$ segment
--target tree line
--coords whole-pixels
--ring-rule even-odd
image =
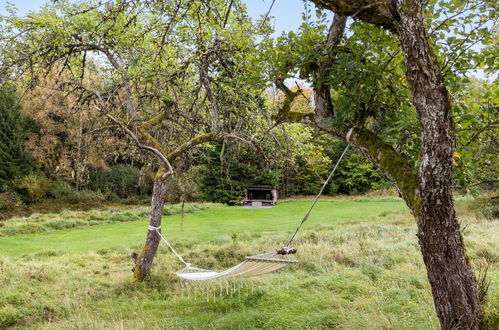
[[[39,87],[20,98],[13,85],[2,89],[1,110],[3,136],[0,142],[2,152],[1,195],[2,204],[0,208],[5,215],[23,211],[23,206],[36,204],[44,200],[76,206],[83,204],[94,206],[109,201],[139,202],[152,192],[155,164],[147,162],[143,155],[118,139],[112,127],[100,125],[83,111],[75,112],[68,99]],[[266,185],[278,188],[281,196],[312,195],[318,191],[328,173],[330,165],[338,157],[337,152],[345,144],[317,134],[302,124],[287,124],[285,130],[273,136],[282,141],[269,141],[259,144],[258,148],[236,140],[209,143],[192,153],[183,160],[183,173],[172,180],[166,198],[168,202],[193,201],[208,201],[237,205],[242,201],[244,187],[255,185]],[[325,194],[355,194],[388,187],[388,182],[378,170],[353,150],[345,162],[340,166],[338,175]],[[311,112],[311,105],[305,102],[302,107]],[[270,105],[262,105],[268,112],[272,111]]]

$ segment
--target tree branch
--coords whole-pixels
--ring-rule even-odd
[[[132,132],[129,127],[120,120],[99,108],[100,107],[94,106],[97,110],[104,113],[106,117],[107,117],[119,125],[134,141],[137,146],[141,149],[147,150],[155,154],[165,165],[168,170],[167,172],[163,174],[163,178],[170,175],[173,174],[173,168],[170,162],[164,154],[157,149],[153,147],[142,144],[136,134]]]
[[[325,48],[328,54],[327,58],[319,64],[319,68],[312,74],[314,93],[314,100],[316,116],[315,121],[321,126],[325,126],[324,119],[333,115],[334,109],[331,98],[330,87],[326,82],[330,70],[335,61],[337,50],[337,46],[340,42],[344,34],[347,18],[347,16],[343,16],[338,14],[334,14],[333,21],[329,30]]]
[[[419,192],[419,185],[418,170],[411,164],[407,158],[399,153],[390,145],[384,141],[372,131],[362,128],[356,127],[352,127],[349,131],[346,137],[347,141],[357,149],[370,160],[390,179],[413,213],[417,217],[421,211],[421,204]]]
[[[396,0],[394,9],[394,1],[389,0],[385,1],[374,2],[367,0],[312,0],[318,7],[328,9],[338,14],[346,16],[351,16],[373,24],[391,31],[393,31],[395,27],[395,22],[399,19],[396,10]]]

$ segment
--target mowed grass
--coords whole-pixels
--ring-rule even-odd
[[[282,200],[275,208],[251,209],[208,204],[209,211],[185,214],[184,233],[180,229],[181,215],[163,217],[162,228],[165,235],[173,242],[181,242],[181,244],[191,244],[197,242],[229,242],[234,234],[242,238],[256,234],[268,235],[274,232],[278,234],[292,233],[312,202],[308,199]],[[86,214],[93,212],[99,214],[100,221],[109,224],[84,228],[76,228],[72,230],[62,230],[33,234],[17,235],[0,239],[0,253],[5,256],[21,256],[27,254],[53,251],[78,252],[110,248],[126,248],[143,242],[147,231],[148,210],[144,207],[130,208],[123,212],[98,212],[94,211],[84,212],[67,212],[67,221],[72,222],[74,218],[93,219]],[[306,225],[321,224],[325,225],[337,223],[369,221],[369,218],[385,212],[396,212],[407,209],[405,204],[397,198],[387,198],[379,200],[360,199],[346,200],[327,199],[319,201]],[[25,231],[28,226],[38,227],[37,216],[27,218],[7,220],[5,228],[15,227],[9,223],[20,224]],[[56,223],[64,222],[64,215],[52,215],[38,216],[45,220],[51,216],[57,219]],[[81,221],[80,226],[96,225],[90,221]],[[117,223],[110,223],[114,216]],[[275,244],[284,244],[283,240]],[[187,204],[186,209],[193,208]],[[133,221],[141,218],[144,221]]]
[[[149,213],[149,207],[143,206],[122,206],[118,207],[114,206],[101,209],[97,209],[84,212],[71,210],[66,210],[59,213],[34,213],[29,216],[23,217],[14,217],[0,223],[0,237],[7,237],[21,234],[42,233],[57,231],[59,230],[91,226],[140,220],[147,220]],[[185,205],[183,210],[184,214],[206,210],[214,206],[214,204],[208,203],[190,204]],[[168,205],[164,207],[162,214],[167,216],[181,213],[181,205]]]
[[[103,328],[152,329],[157,328],[202,329],[361,329],[434,329],[438,327],[426,274],[416,239],[414,221],[403,202],[396,198],[354,198],[350,199],[325,199],[320,202],[296,240],[299,264],[253,280],[233,283],[238,289],[220,297],[218,283],[203,290],[197,289],[196,299],[171,273],[183,267],[163,245],[158,254],[152,274],[145,283],[132,282],[130,253],[142,247],[148,224],[143,220],[0,238],[0,328],[9,326],[52,329]],[[249,209],[212,205],[208,210],[186,214],[184,232],[180,232],[180,216],[164,216],[163,231],[188,261],[199,267],[221,270],[239,263],[246,256],[282,246],[310,204],[310,199],[285,200],[272,209]],[[497,222],[476,217],[461,206],[461,219],[466,228],[463,233],[471,263],[477,271],[488,266],[488,277],[491,281],[485,311],[490,327],[496,327],[499,296],[498,248],[499,236]]]

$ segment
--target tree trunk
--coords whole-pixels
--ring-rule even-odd
[[[462,238],[452,196],[452,160],[455,143],[453,123],[450,114],[451,106],[444,80],[423,21],[421,0],[388,1],[373,2],[368,0],[312,0],[318,5],[332,10],[337,14],[353,16],[394,32],[398,37],[405,57],[406,75],[420,122],[422,146],[418,182],[419,189],[413,201],[408,200],[402,188],[394,177],[389,175],[412,210],[418,225],[418,238],[432,291],[437,314],[443,329],[459,328],[464,329],[474,329],[482,327],[482,313],[477,284],[471,269],[467,262]],[[355,130],[350,132],[352,142],[380,168],[389,174],[380,157],[386,150],[380,152],[377,143],[371,143],[363,138],[364,132],[359,136]]]
[[[328,56],[324,61],[320,63],[316,72],[312,74],[313,79],[314,101],[316,111],[316,115],[319,121],[328,117],[332,117],[334,112],[334,107],[332,103],[331,96],[330,86],[323,82],[328,78],[330,69],[335,59],[337,51],[337,47],[343,36],[348,17],[335,14],[333,18],[333,21],[329,30],[327,40],[324,47],[328,54]]]
[[[426,267],[436,309],[441,325],[443,329],[474,329],[480,327],[481,311],[476,282],[472,272],[467,262],[463,242],[454,208],[450,189],[451,185],[432,189],[431,193],[427,190],[423,193],[418,194],[418,182],[431,175],[426,170],[421,169],[419,180],[410,166],[404,162],[403,156],[397,154],[393,148],[385,143],[372,133],[366,130],[354,128],[349,135],[348,140],[353,145],[375,164],[393,183],[412,211],[417,221],[419,243]],[[430,163],[433,164],[432,168],[440,167],[441,159],[432,159]],[[447,195],[441,196],[445,190],[449,190]],[[425,190],[430,187],[427,183]],[[423,185],[419,184],[419,191]]]
[[[480,327],[481,308],[476,281],[466,258],[464,246],[456,213],[452,193],[452,160],[455,143],[454,138],[454,129],[450,113],[451,107],[448,93],[435,55],[430,44],[421,13],[421,5],[419,1],[407,1],[400,7],[401,18],[396,28],[400,43],[405,55],[406,73],[421,125],[422,145],[419,175],[421,203],[421,214],[416,219],[418,223],[418,237],[432,290],[435,306],[442,328],[447,329],[456,328],[471,329]]]
[[[152,267],[153,261],[161,238],[155,230],[148,230],[145,245],[140,254],[136,259],[136,263],[134,271],[134,278],[138,281],[142,281],[149,272]],[[149,220],[149,225],[153,227],[160,227],[163,207],[165,202],[165,198],[167,186],[167,177],[158,175],[154,183],[153,191],[151,201],[151,206]]]

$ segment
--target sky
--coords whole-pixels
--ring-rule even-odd
[[[271,10],[270,16],[274,17],[273,22],[276,34],[280,34],[283,31],[297,30],[300,24],[302,19],[301,15],[304,8],[303,0],[276,0]],[[256,18],[266,14],[272,4],[272,0],[243,0],[246,4],[248,8],[248,12],[251,17]]]
[[[275,34],[280,35],[282,31],[297,30],[301,22],[301,15],[304,5],[302,0],[275,0],[270,16],[275,16],[273,23],[276,31]],[[5,6],[7,2],[14,4],[18,9],[20,14],[24,14],[30,11],[35,11],[40,8],[43,4],[50,2],[50,0],[0,0],[0,14],[5,13]],[[272,4],[272,0],[243,0],[247,5],[249,15],[254,18],[258,18],[262,15],[266,14]]]

